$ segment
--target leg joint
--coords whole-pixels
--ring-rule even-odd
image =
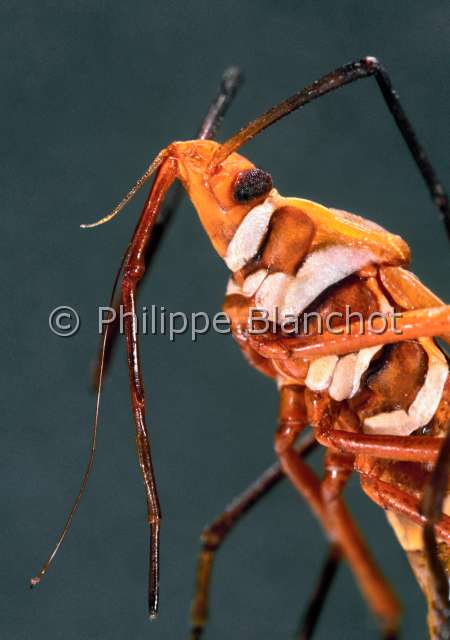
[[[278,428],[275,434],[274,443],[274,447],[277,454],[281,455],[284,453],[294,445],[296,439],[304,428],[304,422],[297,420],[279,420]]]
[[[215,551],[219,546],[225,534],[225,530],[220,530],[215,525],[211,525],[206,527],[202,532],[200,538],[203,549],[209,551]]]
[[[125,268],[124,275],[122,282],[122,289],[127,289],[134,288],[144,275],[145,271],[145,266],[142,261],[136,261],[128,262]]]
[[[374,74],[385,69],[377,58],[373,56],[366,56],[360,61],[370,74]]]

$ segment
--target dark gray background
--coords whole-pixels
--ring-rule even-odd
[[[172,344],[165,337],[143,339],[143,360],[156,467],[163,509],[161,612],[156,623],[146,620],[147,533],[142,485],[137,466],[122,344],[105,391],[96,466],[89,489],[63,550],[40,589],[30,592],[26,584],[45,558],[62,524],[84,468],[94,403],[87,386],[89,365],[96,346],[96,306],[106,304],[115,269],[138,216],[142,195],[113,223],[88,233],[77,225],[97,218],[118,201],[158,150],[172,140],[191,137],[226,65],[241,64],[247,80],[222,129],[222,139],[283,97],[336,66],[366,54],[378,55],[391,73],[408,112],[441,177],[448,186],[449,10],[447,2],[234,2],[24,2],[3,1],[1,7],[1,71],[2,311],[2,512],[0,636],[9,640],[185,638],[200,529],[233,496],[273,460],[272,441],[278,400],[274,385],[246,366],[231,338],[210,334],[193,344],[186,335]],[[415,272],[442,297],[448,296],[448,247],[435,210],[372,81],[366,81],[325,98],[274,127],[245,149],[250,158],[271,172],[278,190],[361,213],[403,235],[413,247]],[[325,542],[317,524],[292,488],[284,483],[242,523],[218,557],[207,638],[290,639],[325,552]],[[185,202],[140,295],[140,303],[164,305],[171,311],[219,310],[228,273],[209,245],[191,206]],[[379,562],[401,596],[405,608],[404,638],[424,638],[425,612],[421,596],[382,512],[365,498],[353,480],[348,498]],[[341,570],[321,622],[316,638],[378,638],[375,626],[346,567]],[[54,337],[46,326],[50,310],[63,303],[76,307],[83,321],[80,332],[70,340]]]

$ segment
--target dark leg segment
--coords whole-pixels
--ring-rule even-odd
[[[419,143],[414,130],[400,102],[398,95],[393,87],[389,76],[379,61],[373,57],[365,57],[359,61],[346,64],[321,78],[271,109],[242,129],[234,136],[224,143],[213,159],[211,169],[222,162],[227,156],[263,130],[297,109],[302,107],[320,97],[355,81],[374,76],[385,100],[386,104],[396,123],[428,188],[432,199],[439,210],[447,232],[450,238],[450,211],[448,198],[423,148]]]
[[[450,606],[449,583],[447,575],[438,554],[438,546],[435,534],[435,526],[441,517],[444,499],[448,489],[448,481],[450,462],[450,429],[443,443],[429,483],[425,488],[420,509],[422,514],[426,519],[423,532],[424,540],[424,547],[433,580],[433,598],[434,610],[431,615],[436,619],[438,630],[436,640],[450,640]]]
[[[229,534],[251,508],[272,490],[284,478],[284,474],[279,463],[275,463],[269,468],[239,496],[233,500],[229,507],[210,525],[206,527],[201,536],[202,546],[198,560],[196,582],[196,589],[191,612],[191,640],[199,640],[202,636],[204,628],[208,615],[208,604],[211,572],[215,555]],[[296,449],[296,456],[305,457],[316,447],[315,438],[311,437],[304,440]]]
[[[341,555],[338,545],[331,545],[321,572],[317,585],[316,585],[306,610],[302,617],[298,635],[298,640],[309,640],[312,638],[326,599],[340,563]]]

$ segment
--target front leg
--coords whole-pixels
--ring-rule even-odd
[[[130,385],[132,408],[135,423],[136,437],[136,442],[139,464],[143,478],[146,496],[148,519],[150,530],[150,558],[148,602],[150,619],[157,615],[158,599],[159,571],[159,533],[161,513],[155,480],[151,455],[150,442],[145,419],[145,401],[139,359],[136,325],[135,292],[136,284],[125,278],[122,286],[124,310],[128,314],[125,327],[127,344],[128,364],[130,375]]]
[[[268,333],[249,334],[248,339],[250,346],[262,357],[279,360],[323,357],[329,355],[342,355],[354,352],[366,348],[391,344],[418,338],[444,336],[450,331],[450,305],[414,310],[399,313],[395,316],[376,317],[363,323],[351,323],[347,326],[337,327],[332,332],[326,331],[313,335],[296,335],[292,337],[286,337]]]
[[[124,270],[122,285],[122,297],[125,314],[125,328],[132,409],[135,425],[138,459],[143,478],[147,505],[148,521],[150,528],[150,549],[148,599],[149,615],[152,619],[157,616],[159,585],[159,532],[161,515],[152,462],[150,444],[145,417],[145,397],[140,362],[135,299],[137,286],[145,271],[145,257],[152,227],[164,197],[176,174],[176,163],[169,159],[159,170],[132,240]]]

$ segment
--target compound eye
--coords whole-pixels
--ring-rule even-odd
[[[254,168],[239,173],[235,181],[233,188],[233,196],[235,201],[239,203],[246,203],[254,199],[267,194],[272,190],[272,180],[271,175],[258,168]]]

